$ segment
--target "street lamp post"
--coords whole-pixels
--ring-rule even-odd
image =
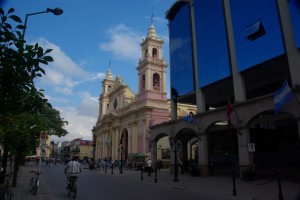
[[[48,10],[44,11],[38,12],[26,14],[24,25],[23,33],[22,36],[22,40],[24,40],[25,33],[27,26],[27,21],[29,16],[34,15],[46,13],[50,12],[54,14],[55,15],[61,15],[63,12],[63,10],[59,8],[52,9],[48,8],[46,9]]]
[[[176,139],[172,140],[174,141],[170,141],[170,144],[171,148],[175,155],[174,166],[175,168],[174,173],[174,177],[173,181],[176,182],[178,182],[179,181],[178,176],[178,165],[177,156],[177,152],[180,147],[180,144],[178,140]]]
[[[120,174],[123,174],[123,171],[122,158],[123,146],[121,146],[121,157],[120,170]]]

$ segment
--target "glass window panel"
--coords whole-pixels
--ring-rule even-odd
[[[173,96],[175,91],[178,95],[183,95],[188,93],[194,91],[194,84],[192,58],[191,31],[190,33],[190,21],[189,5],[187,4],[181,8],[176,15],[174,19],[169,21],[170,35],[170,46],[171,82],[172,94]]]
[[[230,2],[232,19],[236,50],[238,70],[241,71],[245,70],[272,58],[276,57],[284,52],[282,38],[280,29],[277,27],[280,27],[279,18],[277,13],[277,9],[275,0],[263,0],[265,1],[257,0],[231,0]],[[254,24],[259,21],[261,21],[265,31],[265,35],[262,34],[261,36],[253,40],[247,40],[249,33],[247,27],[253,24],[258,25],[251,28],[258,28],[261,24]],[[243,20],[240,18],[246,18]]]
[[[296,44],[297,48],[300,48],[300,1],[298,0],[290,0],[289,2],[289,6],[290,10],[291,18],[294,34]]]
[[[203,0],[201,1],[194,1],[195,15],[195,20],[197,43],[198,67],[199,87],[203,87],[209,84],[224,78],[230,76],[227,42],[226,36],[224,16],[222,0]]]
[[[252,24],[246,28],[246,31],[247,39],[252,41],[253,40],[254,40],[264,35],[265,35],[265,30],[263,25],[260,19],[259,21],[257,21]]]

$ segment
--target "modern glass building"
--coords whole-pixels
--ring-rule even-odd
[[[213,161],[221,167],[231,166],[233,160],[239,167],[241,174],[253,164],[265,169],[269,167],[292,166],[294,170],[300,172],[300,144],[299,140],[300,120],[300,88],[300,0],[177,0],[166,13],[166,17],[169,21],[170,60],[172,111],[172,119],[168,125],[165,124],[154,128],[152,137],[154,141],[162,131],[164,127],[169,126],[169,130],[166,134],[172,139],[180,140],[182,146],[181,159],[193,159],[203,175],[208,174],[208,162]],[[292,92],[293,96],[280,110],[276,115],[274,111],[274,94],[286,80]],[[177,102],[197,105],[197,112],[194,117],[197,123],[191,125],[177,118]],[[233,107],[233,114],[228,116],[226,107],[230,102]],[[232,136],[227,137],[229,117],[231,118]],[[256,147],[254,157],[251,156],[252,150],[247,147],[251,144]]]
[[[275,0],[230,0],[226,1],[220,0],[196,0],[191,3],[188,1],[177,1],[167,13],[167,18],[169,19],[170,41],[170,55],[172,98],[176,97],[178,101],[196,103],[196,89],[200,89],[204,92],[206,109],[225,105],[229,96],[231,100],[234,100],[233,82],[233,68],[244,79],[245,87],[246,99],[253,98],[265,94],[273,93],[282,83],[286,79],[291,80],[288,60],[285,49],[286,47],[283,34],[282,20],[278,8],[278,2]],[[300,18],[300,2],[297,0],[286,1],[289,11],[293,39],[297,48],[300,48],[300,26],[298,26]],[[256,74],[255,78],[252,74]],[[299,83],[299,79],[295,83]],[[216,86],[219,90],[215,90]]]

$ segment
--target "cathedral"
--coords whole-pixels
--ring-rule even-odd
[[[166,83],[166,71],[167,65],[163,55],[163,40],[157,37],[157,33],[153,24],[150,24],[147,35],[140,44],[142,53],[141,59],[139,60],[137,69],[138,75],[138,94],[135,94],[124,82],[120,75],[113,78],[110,68],[102,82],[102,92],[99,99],[99,116],[96,124],[93,129],[94,159],[101,159],[110,158],[118,160],[127,160],[133,155],[146,155],[151,156],[150,127],[170,120],[170,103],[167,98]],[[191,111],[191,107],[184,105],[178,105],[178,113],[184,115]],[[162,140],[162,145],[165,149],[169,148],[168,136]]]

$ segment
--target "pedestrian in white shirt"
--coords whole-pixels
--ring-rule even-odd
[[[149,176],[151,176],[152,168],[152,160],[149,158],[146,164],[147,164],[148,177]]]
[[[73,156],[72,161],[69,162],[65,168],[65,170],[64,170],[67,177],[68,182],[68,186],[69,188],[70,179],[71,177],[75,177],[75,181],[77,180],[78,176],[81,171],[81,167],[79,162],[78,162],[76,157],[74,157]]]

